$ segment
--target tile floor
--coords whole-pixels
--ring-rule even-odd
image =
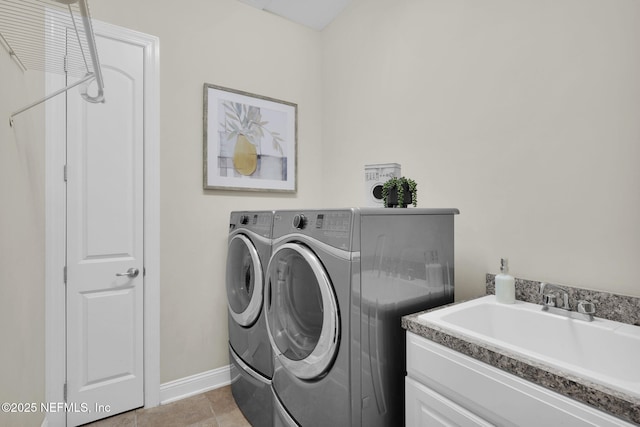
[[[232,396],[230,385],[155,408],[134,410],[89,424],[84,427],[226,427],[250,427],[249,423],[237,406]]]

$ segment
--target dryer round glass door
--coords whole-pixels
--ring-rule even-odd
[[[300,379],[310,379],[318,377],[328,370],[335,357],[337,350],[339,319],[335,296],[329,277],[322,264],[313,252],[303,244],[287,243],[276,249],[270,259],[265,287],[265,307],[269,337],[275,353],[284,367]]]
[[[226,279],[227,299],[230,315],[239,325],[247,327],[252,325],[259,316],[262,307],[263,293],[263,284],[262,267],[257,250],[248,237],[239,233],[231,239],[228,245],[228,250],[226,272]]]

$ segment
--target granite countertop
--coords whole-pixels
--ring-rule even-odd
[[[440,307],[431,310],[402,317],[402,327],[408,331],[515,375],[519,377],[594,407],[630,422],[640,424],[640,399],[624,393],[570,374],[517,353],[511,352],[503,348],[459,334],[418,318],[423,313],[444,308]],[[522,300],[528,300],[525,289],[535,282],[516,281],[516,298]],[[488,293],[492,293],[493,275],[487,275],[487,287]],[[640,302],[638,298],[630,297],[631,301],[631,308],[635,309]]]

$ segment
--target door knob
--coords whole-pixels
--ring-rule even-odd
[[[136,268],[130,268],[124,273],[118,273],[115,275],[119,277],[124,276],[126,276],[130,278],[136,278],[139,274],[139,270]]]

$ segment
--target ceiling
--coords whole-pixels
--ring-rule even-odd
[[[265,11],[270,12],[311,28],[320,31],[327,25],[349,4],[351,0],[238,0],[244,3]]]

